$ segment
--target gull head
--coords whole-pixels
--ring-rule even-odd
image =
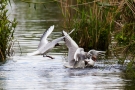
[[[93,59],[91,60],[96,61],[98,56],[103,55],[105,55],[105,51],[99,51],[92,49],[94,50],[90,50],[87,54],[87,57]]]
[[[94,60],[90,58],[91,59],[85,59],[85,65],[88,66],[94,66],[95,62]]]

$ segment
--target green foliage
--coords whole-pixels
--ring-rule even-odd
[[[11,43],[13,38],[13,34],[16,26],[17,24],[16,20],[15,19],[12,21],[11,22],[8,18],[7,12],[9,11],[6,9],[6,5],[11,2],[7,0],[1,0],[0,3],[0,61],[4,61],[7,55],[7,52],[8,54],[10,50],[8,49],[11,49]]]
[[[135,77],[135,70],[134,65],[135,61],[134,56],[135,58],[135,1],[133,0],[73,0],[75,1],[69,0],[61,0],[61,4],[60,4],[63,15],[65,19],[64,27],[65,27],[70,30],[72,29],[70,28],[75,28],[76,30],[73,34],[73,39],[77,42],[79,46],[84,48],[87,52],[89,49],[108,50],[108,46],[112,43],[111,41],[112,35],[115,37],[114,42],[116,42],[116,45],[112,48],[115,56],[118,58],[121,63],[122,64],[123,64],[125,59],[130,60],[132,61],[128,64],[126,71],[126,76],[131,78],[134,79]]]
[[[121,31],[122,32],[117,33],[116,35],[116,39],[117,39],[119,44],[125,45],[129,44],[130,41],[135,40],[135,23],[125,23]]]
[[[134,9],[135,5],[135,2],[132,0],[123,0],[121,3],[121,4],[117,10],[115,20],[119,22],[120,24],[121,22],[121,27],[117,28],[116,30],[117,34],[116,32],[115,37],[117,41],[117,45],[116,49],[117,51],[117,48],[121,47],[121,50],[124,50],[120,53],[124,54],[122,55],[125,56],[125,55],[129,57],[127,58],[131,57],[131,58],[134,57],[135,52],[132,50],[134,50],[135,38],[135,7]],[[125,57],[126,58],[128,57]]]
[[[133,0],[122,0],[116,12],[115,17],[114,16],[115,21],[117,21],[120,26],[120,27],[115,28],[117,29],[114,31],[118,33],[115,33],[115,39],[117,40],[117,44],[115,48],[115,53],[119,52],[122,55],[116,55],[119,59],[122,63],[123,62],[122,64],[124,64],[124,61],[125,59],[130,60],[130,62],[127,66],[125,73],[126,78],[129,78],[133,80],[135,79],[135,1]]]
[[[72,2],[71,0],[65,1],[62,0],[61,8],[63,12],[64,17],[66,18],[66,22],[64,26],[67,27],[69,28],[67,29],[73,28],[77,29],[76,30],[73,35],[73,39],[77,42],[79,46],[84,48],[87,51],[91,49],[106,50],[108,50],[109,42],[110,44],[110,39],[111,37],[110,32],[114,30],[114,27],[113,16],[118,6],[111,4],[105,0],[101,1],[87,0],[79,0]],[[71,5],[74,3],[76,3],[75,5]],[[63,8],[64,6],[65,8]],[[66,10],[64,9],[66,8]],[[68,24],[67,22],[68,20]],[[66,4],[63,4],[64,3]]]
[[[129,78],[133,80],[135,83],[135,66],[134,62],[130,62],[130,64],[129,62],[125,71],[126,75],[125,73],[125,76],[128,80]]]

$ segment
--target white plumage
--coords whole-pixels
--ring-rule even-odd
[[[72,38],[64,31],[63,32],[63,33],[65,37],[64,40],[65,38],[65,43],[68,49],[68,62],[64,64],[65,67],[74,68],[84,68],[86,66],[94,66],[95,62],[95,60],[96,60],[98,55],[106,52],[103,51],[91,50],[89,52],[85,52],[83,48],[80,48]]]

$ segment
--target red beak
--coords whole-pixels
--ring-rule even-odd
[[[92,60],[95,61],[97,60],[97,57],[96,56],[92,56]]]

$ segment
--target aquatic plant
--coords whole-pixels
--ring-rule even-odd
[[[124,64],[125,59],[126,60],[130,60],[130,62],[127,66],[126,70],[125,71],[125,76],[131,79],[135,79],[135,31],[135,0],[73,0],[59,0],[62,13],[64,17],[65,21],[63,24],[63,27],[69,30],[71,30],[71,28],[76,28],[76,31],[72,35],[73,39],[77,42],[79,46],[85,48],[86,51],[93,48],[95,49],[102,50],[107,50],[115,55],[112,58],[116,57],[119,60],[120,64]]]
[[[111,40],[111,33],[114,29],[114,26],[113,17],[118,5],[117,0],[114,3],[114,0],[74,0],[76,1],[68,0],[59,0],[61,1],[60,4],[62,11],[63,15],[65,18],[65,22],[63,26],[68,29],[72,28],[76,28],[76,30],[72,36],[74,40],[78,43],[79,46],[85,48],[86,51],[95,48],[93,49],[104,50],[108,50],[108,47]]]
[[[10,56],[13,52],[12,48],[13,42],[12,43],[13,38],[13,34],[16,26],[17,24],[16,20],[14,19],[13,21],[9,20],[7,13],[8,11],[6,8],[7,5],[11,3],[10,2],[9,0],[1,0],[0,3],[0,61],[5,61],[6,57],[6,56]]]
[[[116,19],[114,19],[117,25],[116,26],[115,32],[114,35],[117,42],[116,45],[113,50],[115,54],[115,55],[123,65],[125,60],[130,60],[130,62],[127,66],[127,69],[125,70],[126,74],[126,77],[131,78],[134,80],[135,78],[135,1],[133,0],[122,0],[117,10],[116,11],[115,17],[114,18]]]

